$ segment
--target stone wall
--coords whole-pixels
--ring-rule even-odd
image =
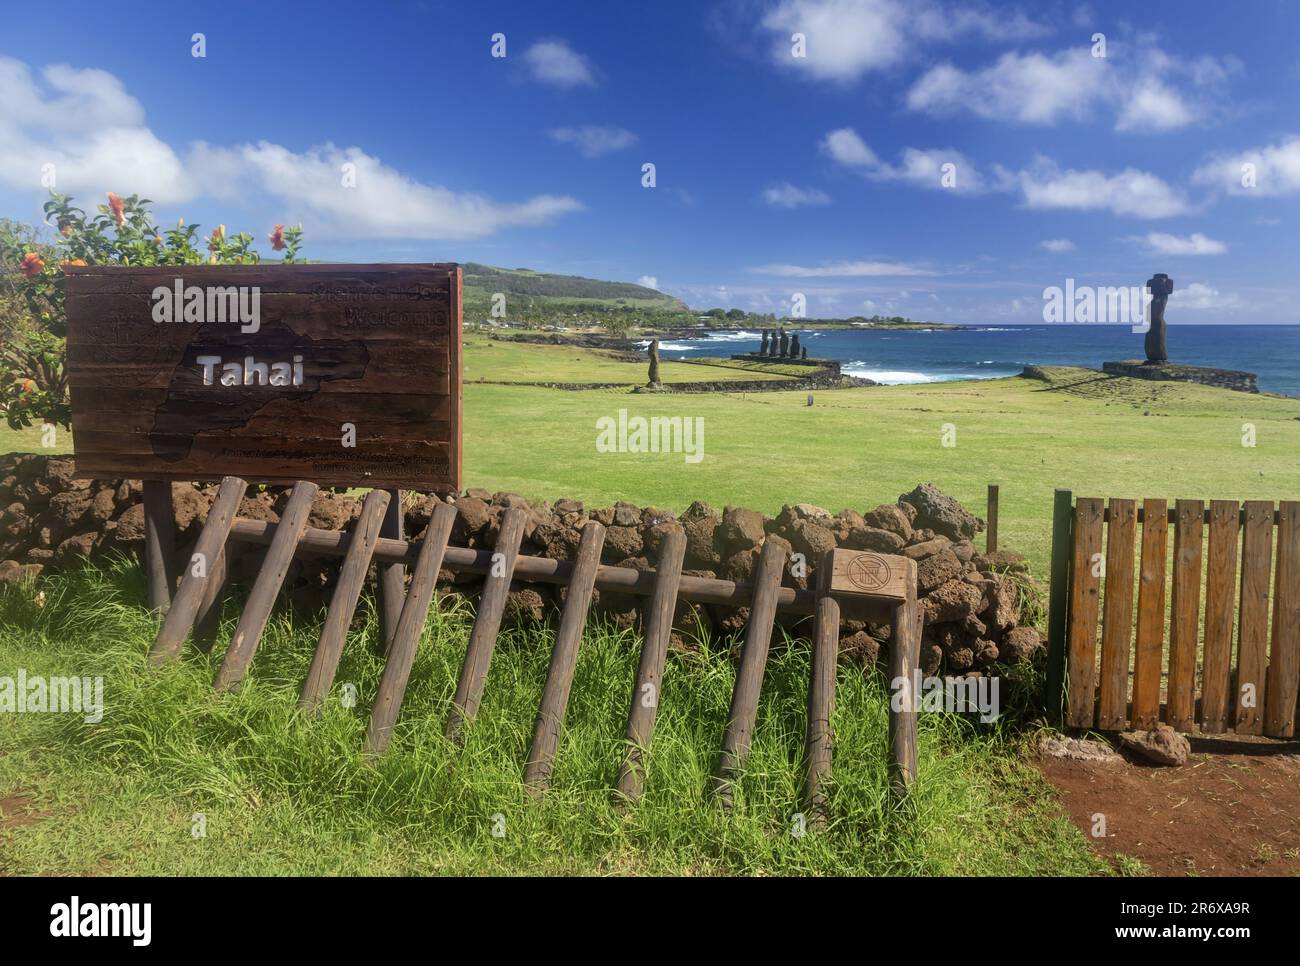
[[[531,503],[519,495],[472,489],[449,499],[459,510],[451,543],[470,548],[493,548],[503,510],[515,505],[528,511],[522,553],[568,560],[577,550],[582,526],[591,518],[607,526],[603,563],[651,570],[666,533],[683,530],[687,541],[685,573],[748,583],[764,542],[775,541],[807,560],[807,576],[785,575],[786,586],[814,587],[816,564],[826,550],[836,547],[902,554],[918,562],[918,588],[926,618],[921,664],[926,672],[995,673],[999,664],[1029,659],[1043,646],[1037,630],[1021,625],[1020,586],[1027,580],[1023,558],[1009,551],[982,554],[972,541],[984,524],[951,498],[925,483],[893,502],[862,512],[846,508],[836,513],[808,504],[786,505],[775,518],[741,507],[718,509],[697,500],[682,513],[625,503],[593,508],[574,500]],[[0,584],[117,552],[142,552],[144,523],[140,482],[74,480],[72,458],[10,453],[0,457]],[[673,644],[688,648],[700,633],[721,640],[744,629],[748,610],[682,602],[677,609]],[[332,558],[298,558],[286,586],[290,601],[311,614],[327,603],[340,562]],[[173,484],[178,548],[184,548],[196,538],[216,492],[216,485]],[[509,618],[518,622],[554,620],[562,595],[560,586],[518,583],[511,590]],[[841,655],[866,664],[878,661],[889,627],[846,620],[841,629]],[[347,495],[321,491],[314,501],[308,525],[325,529],[347,529],[359,512],[359,501]],[[640,597],[608,592],[597,596],[592,613],[625,628],[638,624]],[[289,495],[284,487],[250,491],[241,502],[240,516],[275,522]],[[418,537],[428,523],[436,496],[411,494],[405,512],[406,533]],[[440,592],[476,595],[481,577],[443,571]],[[812,618],[780,614],[781,624],[792,633],[808,635]],[[255,575],[264,547],[244,557],[242,579]]]
[[[1141,360],[1107,361],[1103,365],[1103,371],[1110,374],[1159,381],[1180,381],[1194,383],[1250,393],[1259,393],[1256,374],[1243,371],[1175,364],[1174,363],[1148,364]]]

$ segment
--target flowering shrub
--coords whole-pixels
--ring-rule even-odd
[[[71,416],[64,363],[66,327],[64,267],[91,265],[141,265],[255,264],[261,260],[250,233],[228,235],[223,224],[201,238],[198,224],[187,224],[182,217],[174,227],[163,230],[155,224],[148,207],[152,202],[134,195],[124,198],[111,191],[92,217],[73,205],[71,197],[54,192],[44,206],[46,223],[58,231],[51,243],[38,243],[29,231],[0,231],[0,284],[23,311],[21,319],[7,321],[0,353],[0,412],[14,430],[42,420],[70,427]],[[268,239],[272,250],[280,253],[284,264],[298,261],[303,229],[277,224]]]

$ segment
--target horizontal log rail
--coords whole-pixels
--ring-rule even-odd
[[[742,607],[750,606],[753,594],[752,585],[721,579],[682,575],[677,597],[697,603]],[[642,571],[602,564],[597,571],[596,586],[599,590],[651,597],[654,591],[656,576],[655,571]],[[513,579],[563,585],[569,582],[573,569],[572,562],[519,554],[513,570]],[[341,557],[345,555],[351,538],[346,532],[307,527],[298,544],[299,553]],[[489,574],[494,551],[487,549],[474,550],[449,546],[445,551],[444,567],[465,573]],[[231,528],[230,540],[257,545],[271,545],[278,524],[238,517]],[[419,543],[380,537],[376,542],[373,556],[376,561],[414,565],[419,551]],[[777,593],[777,609],[789,613],[812,615],[815,611],[817,595],[814,591],[783,587]]]

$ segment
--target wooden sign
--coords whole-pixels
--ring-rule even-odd
[[[896,555],[836,548],[825,553],[818,572],[818,588],[821,593],[834,595],[839,601],[845,617],[886,622],[897,605],[907,600],[909,586],[914,589],[916,585],[916,564],[911,559]]]
[[[236,475],[250,482],[281,483],[309,480],[321,485],[437,489],[461,486],[461,268],[454,264],[69,267],[67,280],[68,368],[78,477],[201,481]]]

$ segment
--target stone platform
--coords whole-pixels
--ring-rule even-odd
[[[1110,374],[1159,381],[1178,381],[1194,383],[1250,393],[1259,393],[1256,374],[1242,371],[1186,365],[1169,362],[1163,363],[1147,363],[1142,360],[1104,361],[1103,371]]]

